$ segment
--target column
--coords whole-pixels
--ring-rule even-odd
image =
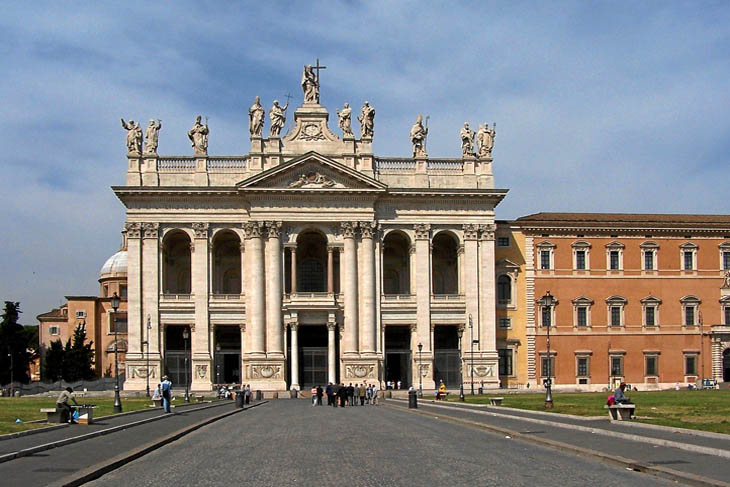
[[[298,341],[298,323],[293,322],[289,324],[291,332],[291,389],[300,390],[299,381],[299,364]]]
[[[430,244],[430,224],[415,224],[414,229],[416,242],[415,243],[416,250],[415,257],[415,275],[418,276],[413,287],[416,295],[418,335],[418,339],[424,346],[424,351],[432,352],[430,336],[429,337],[430,325],[431,271]]]
[[[327,250],[328,254],[327,269],[327,292],[331,294],[334,293],[334,260],[333,256],[334,248],[328,245]]]
[[[190,355],[192,375],[190,379],[192,390],[209,390],[212,383],[210,371],[212,367],[210,350],[209,333],[209,254],[208,223],[202,222],[192,223],[194,238],[191,248],[191,286],[195,307],[195,319],[191,327]]]
[[[126,234],[128,258],[128,269],[127,273],[128,287],[127,308],[128,330],[127,338],[128,344],[128,350],[126,356],[126,379],[123,385],[124,390],[133,390],[142,391],[146,386],[143,380],[132,373],[133,366],[144,365],[143,356],[141,352],[143,337],[142,333],[143,321],[141,317],[142,309],[142,287],[141,224],[137,222],[126,222],[124,226]]]
[[[363,267],[361,270],[362,286],[362,325],[363,332],[362,337],[363,341],[360,347],[360,351],[367,353],[374,353],[376,350],[376,331],[375,308],[375,258],[373,236],[375,229],[375,222],[361,222],[362,261]]]
[[[357,223],[351,222],[344,222],[341,224],[344,240],[344,265],[345,271],[344,294],[344,303],[345,307],[344,312],[344,335],[343,354],[356,354],[358,350],[358,284],[357,279],[358,273],[357,264],[358,262],[355,235]]]
[[[246,234],[246,254],[248,261],[247,286],[246,290],[247,302],[246,314],[249,338],[249,353],[264,355],[265,351],[265,286],[263,244],[262,238],[263,224],[259,222],[247,222],[244,226]]]
[[[141,348],[145,360],[149,352],[150,369],[156,373],[150,376],[150,382],[160,378],[159,370],[160,350],[159,343],[159,264],[160,247],[158,235],[159,231],[159,223],[142,223],[142,294],[143,298],[142,313],[142,340],[148,340],[148,345]],[[148,317],[152,328],[147,330]]]
[[[291,287],[291,293],[294,294],[297,292],[297,271],[296,250],[296,246],[290,248],[291,254],[291,284],[290,289]]]
[[[335,332],[337,326],[335,322],[327,322],[328,334],[328,382],[336,383],[336,353]]]
[[[267,355],[284,358],[283,343],[283,336],[284,332],[282,312],[282,269],[281,254],[282,250],[280,241],[281,227],[281,222],[267,222],[267,238],[265,250],[266,268],[266,331]]]
[[[472,317],[474,339],[479,339],[479,349],[475,344],[474,348],[475,352],[481,348],[481,337],[477,336],[480,328],[479,278],[478,255],[478,245],[477,241],[479,232],[479,226],[475,224],[463,224],[464,246],[464,253],[462,261],[464,265],[460,269],[463,276],[463,292],[465,296],[466,313],[465,322],[468,327],[468,316]],[[470,346],[463,352],[468,353],[472,350]]]
[[[495,259],[495,225],[481,225],[479,245],[480,253],[480,291],[481,304],[480,308],[481,322],[480,351],[496,351],[496,304]]]

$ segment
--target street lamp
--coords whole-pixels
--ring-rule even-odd
[[[471,393],[472,397],[475,394],[474,389],[474,344],[479,342],[478,340],[474,340],[473,335],[473,323],[472,316],[470,313],[468,317],[469,321],[469,325],[471,342],[471,360],[470,358],[471,366],[471,373],[470,371],[471,379]]]
[[[151,318],[150,314],[148,314],[146,323],[147,333],[147,338],[145,342],[146,346],[146,396],[150,398],[150,386],[149,382],[150,372],[149,368],[150,368],[149,362],[150,344]]]
[[[552,383],[550,344],[550,329],[552,325],[551,320],[552,314],[551,312],[555,299],[550,293],[550,291],[546,291],[546,294],[539,300],[542,307],[543,317],[548,316],[547,320],[543,319],[543,326],[547,325],[547,337],[546,341],[547,351],[547,378],[545,382],[546,393],[544,407],[546,409],[551,409],[553,405],[552,393],[551,389]],[[548,313],[546,316],[543,310],[548,309]]]
[[[8,349],[11,350],[8,354],[8,356],[10,360],[10,373],[11,377],[10,388],[10,397],[14,397],[15,393],[14,388],[14,366],[12,349]]]
[[[459,397],[461,402],[465,401],[464,391],[463,376],[463,368],[462,349],[461,342],[463,334],[463,327],[459,326],[457,330],[458,336],[459,365],[460,379],[460,390]]]
[[[116,414],[122,412],[122,406],[120,396],[120,394],[118,364],[118,331],[116,321],[116,314],[120,304],[120,298],[115,291],[110,300],[110,303],[113,310],[114,342],[115,373],[114,399],[113,410]]]
[[[189,388],[188,365],[188,340],[190,336],[189,332],[187,327],[184,327],[182,334],[184,342],[184,354],[185,360],[184,358],[185,376],[185,393],[184,400],[187,404],[189,401]]]
[[[422,361],[421,357],[423,345],[419,342],[417,346],[418,350],[418,365],[417,369],[419,380],[419,397],[423,397],[422,384],[422,372],[421,367],[422,367],[421,363]]]
[[[220,343],[217,343],[215,347],[216,353],[215,359],[216,367],[216,381],[217,385],[221,385],[220,378],[220,355],[221,347]]]

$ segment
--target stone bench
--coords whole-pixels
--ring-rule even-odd
[[[437,400],[441,400],[443,401],[447,400],[450,393],[451,392],[442,392],[444,393],[440,393],[437,397]]]
[[[202,395],[195,395],[195,402],[203,402],[204,400],[204,396]]]
[[[68,411],[64,408],[57,408],[41,408],[39,411],[47,414],[47,423],[67,423],[69,420],[69,415]]]
[[[151,405],[149,406],[157,408],[162,407],[162,400],[161,398],[159,399],[152,399],[153,404]]]
[[[489,397],[489,399],[490,405],[495,406],[501,406],[502,400],[503,402],[503,397]]]
[[[617,421],[629,420],[633,418],[636,406],[633,404],[616,404],[612,405],[607,405],[603,408],[608,409],[609,419]]]

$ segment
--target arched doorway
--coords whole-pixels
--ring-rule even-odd
[[[191,242],[189,237],[184,231],[174,231],[165,236],[163,243],[163,294],[191,294]]]
[[[723,382],[730,382],[730,348],[724,350],[723,355]]]
[[[315,231],[305,231],[297,237],[296,262],[297,292],[327,292],[327,240],[325,236],[319,232]]]
[[[411,245],[410,241],[406,235],[400,232],[391,232],[386,235],[383,245],[383,292],[388,295],[399,294],[411,294],[410,285],[410,249]]]

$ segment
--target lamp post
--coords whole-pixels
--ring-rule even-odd
[[[472,316],[470,313],[468,317],[469,321],[470,336],[471,344],[471,351],[470,349],[471,356],[470,360],[471,364],[470,366],[471,370],[470,372],[471,386],[471,393],[472,397],[475,393],[474,388],[474,345],[478,340],[475,341],[473,337],[473,323]]]
[[[700,388],[704,390],[705,380],[704,354],[704,335],[702,314],[700,310],[699,315],[700,334],[701,346],[701,351],[700,355],[701,365],[701,384]]]
[[[10,373],[11,377],[10,386],[10,396],[14,398],[14,366],[12,349],[8,349],[11,351],[7,354],[10,360]]]
[[[217,343],[215,347],[216,353],[215,359],[216,367],[216,381],[217,385],[221,385],[220,378],[220,355],[221,347],[220,343]]]
[[[458,332],[458,339],[459,361],[460,383],[460,388],[459,397],[461,402],[465,401],[464,391],[463,376],[463,369],[462,348],[461,344],[463,333],[463,327],[459,325]]]
[[[185,390],[184,401],[189,404],[189,388],[188,365],[188,340],[190,336],[188,328],[184,326],[182,334],[184,342],[184,356],[185,378]]]
[[[150,384],[149,382],[150,372],[149,368],[150,366],[149,362],[150,344],[151,319],[150,313],[149,315],[148,313],[146,322],[147,334],[147,338],[145,342],[146,346],[146,396],[150,398]]]
[[[548,308],[547,333],[546,345],[547,349],[547,378],[545,382],[546,393],[544,407],[546,409],[551,409],[553,406],[553,401],[551,388],[552,384],[550,345],[550,329],[552,325],[551,320],[552,315],[551,311],[555,298],[550,293],[550,291],[546,291],[546,293],[540,300],[543,311]],[[543,325],[545,325],[545,320],[543,320]],[[544,319],[545,314],[543,314]]]
[[[418,350],[418,365],[417,369],[419,380],[419,397],[423,397],[422,384],[422,375],[421,364],[422,360],[421,357],[423,345],[419,342],[417,346]]]
[[[116,314],[120,304],[120,298],[115,291],[110,300],[110,303],[113,310],[114,342],[115,373],[114,399],[113,410],[116,414],[122,412],[122,406],[120,396],[120,394],[118,364],[118,331],[116,323]]]

